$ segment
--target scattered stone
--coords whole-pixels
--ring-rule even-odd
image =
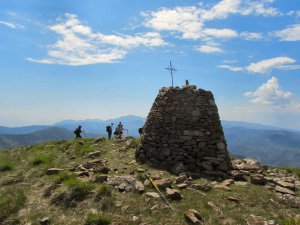
[[[249,184],[247,182],[239,181],[235,181],[234,184],[238,186],[246,186]]]
[[[170,179],[161,179],[157,180],[154,180],[154,182],[157,186],[158,188],[162,189],[171,188],[172,182],[172,180]]]
[[[213,188],[212,184],[206,183],[202,184],[193,184],[192,183],[191,188],[197,189],[195,190],[207,191],[211,190]]]
[[[228,180],[224,180],[222,183],[222,185],[227,186],[229,186],[234,183],[234,180],[232,179],[226,179]]]
[[[184,183],[181,183],[176,185],[179,189],[183,189],[187,187],[188,185]]]
[[[104,137],[100,137],[98,138],[94,141],[92,142],[93,144],[103,142],[107,139]]]
[[[240,199],[237,197],[230,196],[226,198],[230,201],[232,201],[238,203],[239,203]]]
[[[207,205],[212,209],[217,212],[221,211],[220,210],[213,202],[207,202]]]
[[[214,188],[217,189],[229,191],[231,191],[231,187],[230,189],[229,187],[222,184],[221,184],[214,185]]]
[[[286,194],[294,195],[296,194],[292,191],[286,188],[282,187],[278,185],[275,187],[275,189],[276,191],[281,193]]]
[[[117,187],[118,189],[118,191],[123,192],[126,190],[127,186],[127,184],[126,183],[122,183]]]
[[[276,225],[276,222],[273,220],[267,220],[264,218],[260,216],[256,216],[251,214],[246,218],[247,225]]]
[[[140,173],[144,173],[145,171],[145,169],[141,168],[137,168],[137,170],[136,171]]]
[[[64,169],[56,168],[49,168],[48,170],[47,168],[46,174],[49,175],[59,174],[60,172],[64,171]]]
[[[139,219],[139,217],[135,216],[133,216],[132,219],[133,222],[137,222]]]
[[[255,174],[250,176],[250,181],[252,184],[259,185],[264,185],[268,182],[267,181],[264,177],[264,175],[260,174]]]
[[[89,158],[93,158],[100,157],[101,156],[101,152],[99,151],[94,151],[96,152],[92,152],[88,153],[87,157]]]
[[[247,180],[244,174],[244,173],[241,172],[236,170],[232,170],[234,171],[231,171],[231,175],[233,179],[233,180],[238,181],[245,181]]]
[[[293,183],[280,180],[275,183],[283,187],[288,189],[293,190],[295,189],[295,184]]]
[[[175,181],[177,183],[175,184],[179,184],[182,183],[188,179],[186,175],[182,175],[182,176],[177,177]]]
[[[78,172],[74,172],[74,174],[78,177],[79,177],[88,176],[86,177],[90,176],[89,171],[80,171]]]
[[[201,225],[202,223],[201,221],[203,220],[201,214],[197,211],[193,209],[189,209],[188,211],[184,212],[185,220],[186,218],[187,222],[193,225]]]
[[[178,200],[182,199],[182,196],[179,190],[175,189],[166,188],[166,196],[171,199],[174,200]]]
[[[158,207],[157,203],[156,205],[153,206],[149,209],[152,211],[158,208]]]
[[[139,181],[136,181],[135,185],[135,189],[140,193],[144,193],[145,192],[145,188],[143,184]]]
[[[46,225],[50,224],[50,220],[49,217],[44,217],[44,218],[40,220],[40,224],[42,225]]]
[[[147,192],[144,194],[148,197],[155,198],[160,198],[159,194],[158,194],[155,192]]]
[[[107,175],[99,175],[95,177],[93,182],[96,183],[102,183],[106,181],[107,181],[108,177]]]

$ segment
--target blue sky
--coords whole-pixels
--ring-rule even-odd
[[[170,74],[165,69],[171,60],[178,71],[174,77],[174,84],[181,87],[186,79],[199,87],[213,92],[218,106],[221,119],[255,122],[296,129],[300,128],[300,55],[300,6],[297,1],[269,0],[176,1],[172,0],[149,1],[133,0],[88,0],[82,1],[60,0],[12,0],[8,1],[0,0],[0,106],[0,125],[17,126],[32,124],[49,124],[63,119],[112,118],[132,114],[146,117],[161,86],[171,86]]]

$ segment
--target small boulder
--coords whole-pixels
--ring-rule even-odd
[[[64,169],[56,168],[49,168],[48,170],[47,168],[46,174],[49,175],[59,174],[60,172],[64,171]]]
[[[154,182],[157,186],[158,187],[161,189],[171,188],[172,180],[170,179],[160,179],[158,180],[154,180]]]
[[[177,177],[175,181],[177,183],[175,184],[179,184],[182,183],[188,179],[186,175],[182,175],[182,176]]]
[[[288,189],[293,190],[295,189],[295,184],[293,183],[280,180],[276,182],[277,184],[283,187]]]
[[[285,194],[295,195],[296,194],[292,191],[286,188],[282,187],[278,185],[276,185],[275,190],[278,192]]]
[[[96,183],[102,183],[106,181],[107,181],[108,177],[107,175],[100,175],[95,177],[93,182]]]
[[[267,181],[264,177],[264,175],[260,174],[255,174],[250,176],[250,181],[252,184],[259,185],[264,185],[268,182]]]
[[[100,157],[101,156],[101,152],[99,151],[94,151],[96,152],[92,152],[88,153],[87,157],[89,158],[93,158]]]
[[[155,198],[160,198],[159,194],[158,194],[155,192],[148,192],[144,194],[148,197]]]
[[[175,189],[166,188],[166,196],[171,199],[174,200],[178,200],[182,199],[182,196],[179,190]]]
[[[145,188],[143,184],[139,181],[136,181],[135,186],[136,191],[138,191],[140,193],[144,193],[145,192]]]
[[[196,225],[201,225],[202,223],[202,218],[201,214],[197,211],[193,209],[189,209],[188,211],[184,212],[185,219],[186,219],[189,224]]]
[[[44,218],[40,220],[40,225],[46,225],[50,224],[50,220],[49,217],[44,217]]]

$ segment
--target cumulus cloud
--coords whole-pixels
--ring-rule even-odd
[[[144,12],[141,14],[146,18],[144,22],[144,26],[152,28],[158,31],[174,31],[180,33],[182,39],[202,39],[206,40],[210,38],[232,38],[238,36],[237,32],[233,30],[224,28],[222,29],[206,28],[206,22],[218,19],[225,19],[231,15],[240,15],[244,16],[249,15],[276,16],[282,14],[276,9],[268,6],[273,2],[270,0],[251,1],[241,0],[223,0],[210,7],[205,7],[204,3],[197,6],[184,7],[166,8],[161,8],[156,11]],[[256,33],[248,33],[249,40],[259,39],[261,37]]]
[[[27,60],[34,62],[52,64],[59,64],[76,66],[100,63],[111,63],[123,58],[127,53],[130,48],[142,46],[153,47],[163,46],[167,44],[161,37],[159,33],[152,32],[141,34],[137,34],[133,36],[127,35],[106,35],[99,32],[93,32],[91,27],[85,25],[73,14],[65,14],[65,18],[62,19],[58,19],[58,23],[49,27],[50,30],[60,35],[61,38],[48,47],[48,58],[42,59],[35,59],[29,56]]]
[[[260,61],[256,63],[252,63],[246,68],[249,72],[265,74],[276,68],[277,69],[286,64],[290,64],[295,62],[295,60],[291,58],[287,57],[275,57],[277,58],[273,58]]]
[[[275,77],[273,77],[270,79],[256,90],[252,92],[248,92],[244,93],[244,97],[252,98],[251,101],[253,103],[265,105],[284,106],[285,106],[291,103],[291,98],[293,94],[290,92],[281,90],[280,88],[278,79]]]
[[[238,67],[229,65],[225,65],[221,64],[223,65],[218,65],[218,68],[228,69],[228,70],[236,72],[239,72],[245,70],[241,67]]]
[[[273,34],[274,36],[279,38],[282,41],[300,41],[300,24],[295,24],[290,26],[285,29],[278,31],[273,32]]]
[[[195,50],[197,50],[204,53],[222,53],[223,51],[222,49],[216,46],[208,45],[201,45],[200,47]]]

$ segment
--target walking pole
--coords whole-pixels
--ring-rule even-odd
[[[161,192],[153,180],[150,176],[149,174],[145,174],[146,178],[148,178],[150,182],[156,190],[159,195],[161,198],[167,205],[171,210],[173,213],[174,211],[174,210],[163,194]]]
[[[85,138],[87,138],[86,134],[84,130],[82,130],[84,134]]]

